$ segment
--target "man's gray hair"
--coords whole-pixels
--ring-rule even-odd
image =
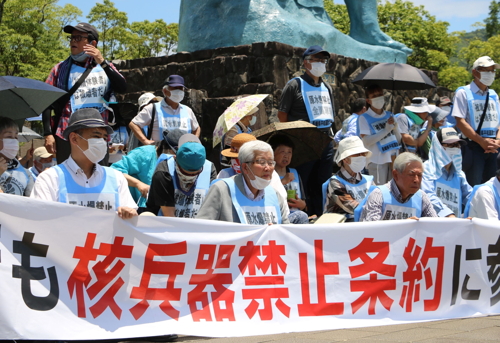
[[[395,159],[393,166],[393,169],[399,172],[399,173],[403,173],[409,163],[416,162],[414,161],[421,163],[419,164],[423,164],[423,162],[421,158],[415,154],[410,152],[405,152],[401,154]]]
[[[271,146],[267,143],[259,140],[251,141],[245,143],[241,146],[239,150],[238,157],[240,163],[248,163],[253,161],[257,152],[265,153],[270,152],[274,159],[274,154]]]

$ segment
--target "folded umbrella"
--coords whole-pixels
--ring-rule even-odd
[[[28,142],[33,140],[34,139],[39,139],[43,138],[42,136],[27,127],[23,126],[22,129],[22,131],[18,133],[18,141],[21,142]]]
[[[36,117],[67,92],[43,82],[26,78],[11,76],[2,76],[0,79],[0,116],[8,117],[14,119],[22,119]]]
[[[361,86],[368,86],[372,84],[378,84],[381,88],[391,90],[422,90],[436,87],[435,85],[429,77],[419,69],[407,64],[397,63],[381,63],[368,68],[360,73],[352,82]]]
[[[251,133],[260,140],[268,142],[275,134],[283,134],[287,136],[291,139],[295,146],[293,152],[292,160],[289,167],[295,167],[307,162],[321,158],[323,151],[332,140],[332,138],[320,130],[314,125],[304,121],[295,121],[293,122],[277,122],[273,123]]]

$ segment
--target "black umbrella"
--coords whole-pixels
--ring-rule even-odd
[[[8,117],[14,119],[23,119],[37,116],[54,102],[67,92],[43,82],[26,78],[11,76],[2,76],[0,79],[0,116]]]
[[[360,73],[353,81],[353,83],[363,86],[368,86],[372,84],[378,84],[382,89],[397,90],[422,90],[436,87],[435,85],[429,77],[419,69],[407,64],[395,63],[380,63],[369,68]]]
[[[259,139],[268,142],[275,134],[282,134],[287,136],[291,139],[295,146],[290,167],[295,167],[307,162],[321,158],[323,151],[332,140],[329,136],[321,131],[314,125],[304,121],[294,121],[292,122],[275,122],[251,133],[253,135]]]

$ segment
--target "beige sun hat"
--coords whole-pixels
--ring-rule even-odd
[[[334,162],[340,166],[340,162],[346,158],[353,155],[361,153],[367,153],[367,159],[373,154],[369,150],[365,148],[363,143],[361,139],[357,136],[352,136],[344,139],[340,141],[337,151],[334,158]]]

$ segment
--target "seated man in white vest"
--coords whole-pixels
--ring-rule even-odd
[[[19,149],[18,133],[19,131],[18,126],[15,121],[10,118],[4,117],[0,117],[0,189],[1,193],[14,194],[24,196],[29,196],[32,191],[34,180],[31,172],[23,167],[20,161],[16,159]]]
[[[412,153],[406,152],[401,154],[395,159],[392,173],[393,179],[386,184],[378,186],[368,196],[366,202],[359,205],[362,209],[360,221],[397,220],[395,219],[417,219],[421,217],[438,217],[427,195],[420,189],[423,172],[423,164],[421,158]]]
[[[153,176],[147,202],[147,210],[156,214],[170,217],[195,218],[203,202],[212,181],[216,179],[216,169],[212,162],[206,160],[206,151],[199,138],[192,134],[184,134],[179,139],[179,147],[174,157],[161,161],[157,166]]]
[[[271,180],[275,165],[273,150],[269,144],[261,141],[251,141],[242,145],[237,156],[241,165],[241,173],[229,178],[222,179],[212,185],[198,214],[198,219],[206,219],[257,225],[280,224],[288,224],[289,209],[285,198],[278,193],[271,185]]]
[[[500,220],[500,169],[498,169],[495,176],[485,183],[480,185],[475,185],[464,212],[464,217],[472,217],[497,221]]]
[[[191,108],[180,103],[184,98],[186,88],[184,84],[184,78],[179,75],[170,75],[164,82],[162,90],[164,98],[161,102],[151,103],[145,106],[132,120],[129,125],[131,131],[143,145],[150,145],[162,140],[163,132],[179,129],[200,137],[201,130],[197,120]],[[149,130],[151,120],[153,120],[152,131],[150,135],[151,139],[146,136],[142,130],[143,127]]]
[[[63,133],[64,139],[69,141],[71,150],[70,157],[61,164],[48,169],[39,175],[35,183],[31,197],[44,200],[67,203],[86,207],[116,211],[121,218],[128,219],[137,215],[137,206],[129,191],[126,179],[123,174],[108,167],[104,167],[98,164],[106,155],[108,147],[107,138],[114,131],[103,120],[98,110],[90,108],[76,110],[70,117],[68,126]]]
[[[467,143],[464,140],[460,139],[455,129],[451,127],[447,127],[439,130],[433,135],[432,142],[429,153],[429,159],[424,164],[424,171],[422,185],[422,190],[426,192],[437,213],[441,217],[462,217],[463,208],[469,199],[472,192],[472,188],[468,183],[465,175],[461,169],[462,160],[461,147]]]
[[[48,152],[46,148],[43,146],[34,150],[33,155],[33,166],[29,168],[30,172],[31,172],[34,179],[35,180],[41,172],[55,165],[53,161],[56,156]]]

